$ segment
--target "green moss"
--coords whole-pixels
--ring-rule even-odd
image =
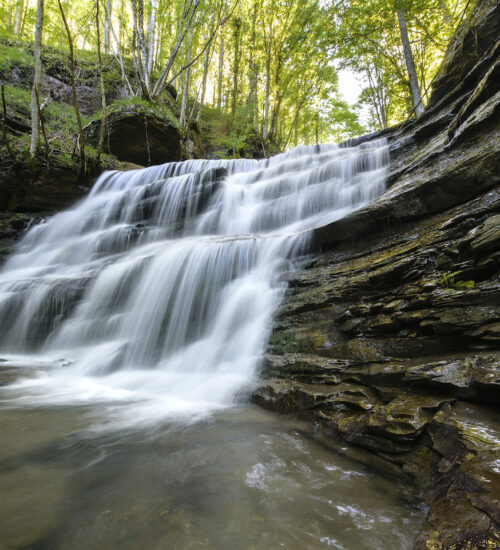
[[[32,55],[26,51],[26,48],[19,44],[14,44],[10,45],[5,42],[0,42],[0,71],[10,70],[15,67],[30,67],[34,65]]]
[[[268,343],[272,346],[273,352],[279,355],[282,355],[286,353],[295,353],[299,351],[300,347],[299,343],[296,339],[295,334],[290,332],[280,331],[275,331],[271,336]]]
[[[106,113],[124,113],[128,110],[138,113],[150,114],[169,121],[173,125],[178,127],[178,120],[170,105],[166,102],[161,100],[151,101],[136,97],[128,97],[122,99],[116,100],[106,108]],[[101,110],[89,118],[89,122],[93,120],[100,120],[101,116]]]

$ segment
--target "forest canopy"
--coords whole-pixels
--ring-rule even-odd
[[[381,129],[420,114],[428,99],[434,77],[451,36],[473,2],[465,0],[132,0],[128,1],[106,0],[0,0],[0,14],[3,22],[2,43],[15,41],[34,43],[38,16],[43,15],[40,38],[42,46],[68,50],[68,35],[78,55],[97,58],[112,59],[120,69],[120,83],[126,95],[153,102],[175,89],[181,127],[187,128],[208,116],[224,116],[229,140],[257,139],[284,149],[297,144],[344,140],[367,131]],[[359,98],[344,98],[338,92],[338,73],[339,69],[351,71],[364,86]]]

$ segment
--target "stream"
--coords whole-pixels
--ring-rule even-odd
[[[349,550],[410,549],[423,521],[423,512],[404,499],[404,487],[361,465],[355,450],[344,447],[333,449],[307,435],[306,427],[249,406],[247,397],[258,377],[259,367],[276,311],[287,288],[285,275],[308,249],[311,231],[342,217],[376,199],[384,190],[389,163],[387,143],[380,141],[356,147],[304,146],[268,160],[183,161],[129,172],[109,172],[101,176],[85,200],[29,230],[0,273],[0,420],[2,439],[0,454],[0,546],[1,550],[206,549],[254,550],[335,548]]]

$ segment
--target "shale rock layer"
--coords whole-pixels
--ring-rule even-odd
[[[389,473],[407,478],[430,507],[425,525],[414,547],[420,549],[497,548],[500,543],[500,345],[500,121],[499,66],[500,6],[495,2],[484,2],[479,5],[452,43],[439,74],[429,108],[420,118],[384,133],[391,145],[390,189],[372,205],[317,231],[314,236],[316,251],[290,282],[290,291],[277,318],[254,401],[266,408],[305,418],[326,435],[359,445],[372,452],[373,463]]]

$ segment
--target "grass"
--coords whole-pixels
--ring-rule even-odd
[[[5,33],[0,33],[0,75],[4,81],[10,81],[12,77],[10,73],[15,67],[20,87],[31,88],[34,70],[33,43],[20,41]],[[43,71],[46,75],[54,77],[69,85],[71,81],[71,64],[69,51],[49,46],[43,45],[41,54]],[[85,50],[75,50],[75,60],[77,68],[77,75],[76,82],[78,86],[83,85],[93,87],[98,87],[99,83],[98,60],[96,52],[92,52]],[[103,72],[106,92],[111,93],[122,82],[120,66],[113,55],[103,55]],[[127,75],[133,86],[137,86],[132,61],[125,59],[124,64]]]
[[[167,120],[177,128],[179,123],[172,104],[163,98],[154,101],[150,101],[137,97],[133,96],[116,100],[108,106],[106,110],[107,114],[113,113],[124,112],[128,110],[141,113],[151,114]],[[102,116],[100,111],[91,116],[91,120],[98,120]]]
[[[26,51],[25,47],[16,44],[12,45],[8,45],[7,43],[0,41],[0,71],[8,71],[15,67],[32,67],[34,66],[32,54]]]

